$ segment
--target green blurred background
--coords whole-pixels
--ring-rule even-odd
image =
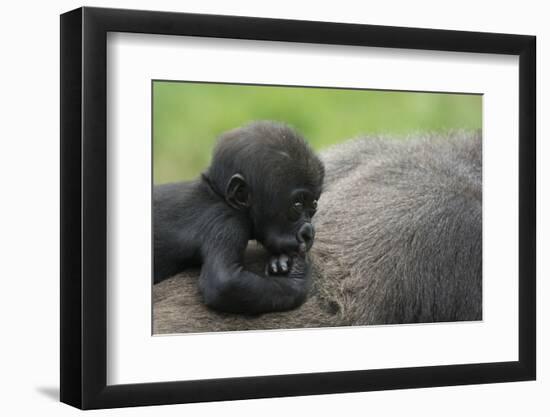
[[[153,134],[154,184],[193,179],[208,166],[212,149],[217,136],[223,132],[254,120],[266,119],[286,122],[299,130],[317,150],[359,135],[373,133],[407,134],[413,132],[463,128],[469,129],[482,128],[482,95],[426,93],[291,87],[253,86],[246,85],[153,81]]]

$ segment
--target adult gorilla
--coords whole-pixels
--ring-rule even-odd
[[[311,251],[314,267],[312,288],[306,302],[298,309],[252,317],[214,312],[203,305],[196,286],[199,270],[189,270],[154,286],[154,333],[168,333],[381,324],[470,320],[480,320],[482,316],[482,184],[481,137],[479,132],[452,132],[444,135],[430,135],[403,140],[384,137],[352,140],[327,150],[322,156],[326,171],[325,186],[314,223],[317,231],[315,243]],[[252,245],[247,254],[249,267],[263,269],[267,256],[259,247]]]

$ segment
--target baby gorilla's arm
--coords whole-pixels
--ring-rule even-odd
[[[245,270],[240,260],[243,255],[236,253],[229,253],[221,251],[217,253],[211,249],[211,253],[206,258],[206,262],[203,264],[199,281],[199,285],[205,304],[216,310],[233,313],[252,314],[259,314],[268,312],[289,310],[299,306],[305,301],[310,287],[310,280],[311,270],[309,260],[305,257],[299,257],[293,258],[291,263],[285,262],[289,274],[282,276],[261,276]],[[279,263],[277,267],[279,270],[281,257],[277,257]]]

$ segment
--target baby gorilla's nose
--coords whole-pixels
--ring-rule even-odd
[[[313,226],[309,223],[304,223],[300,228],[297,234],[297,238],[300,243],[300,252],[303,253],[307,252],[311,247],[313,243],[315,233]]]

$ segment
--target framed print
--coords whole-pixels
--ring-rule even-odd
[[[535,255],[535,38],[531,36],[85,7],[61,15],[61,401],[85,409],[531,380],[536,376]]]

